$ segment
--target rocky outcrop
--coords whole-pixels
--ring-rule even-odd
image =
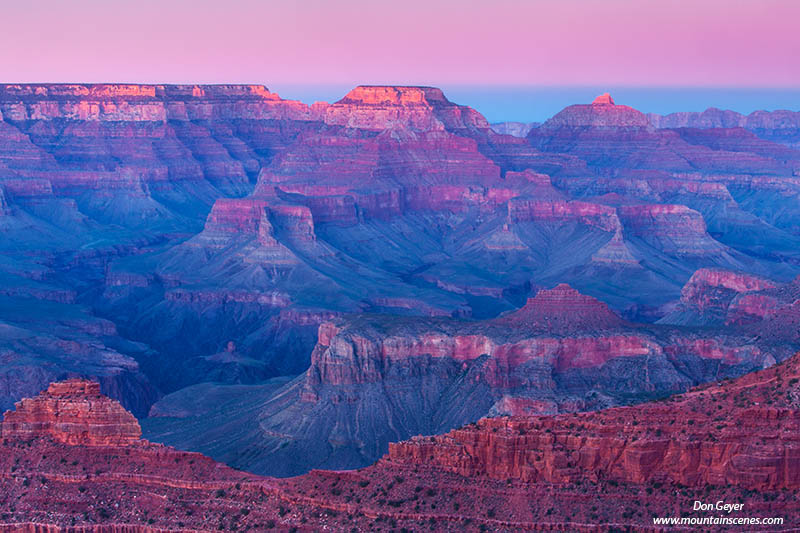
[[[259,477],[226,467],[203,456],[141,441],[109,446],[74,445],[49,439],[4,438],[0,445],[0,483],[5,504],[0,529],[7,531],[86,532],[94,533],[306,528],[312,530],[370,529],[376,520],[408,529],[422,527],[436,531],[494,530],[499,531],[613,531],[621,527],[652,532],[653,517],[687,508],[686,500],[740,502],[758,509],[761,514],[793,520],[800,512],[792,493],[800,484],[796,433],[800,427],[800,362],[797,356],[782,364],[732,381],[724,381],[653,403],[572,415],[499,417],[481,420],[440,436],[420,437],[392,444],[387,455],[374,465],[359,471],[318,471],[286,480]],[[76,404],[97,397],[88,385],[81,391],[73,387],[70,395]],[[702,519],[704,514],[688,508],[683,515]],[[82,426],[65,426],[64,431],[80,435]]]
[[[639,238],[648,243],[669,254],[678,255],[718,255],[724,253],[725,247],[720,243],[714,240],[708,233],[706,223],[700,213],[682,205],[660,205],[631,205],[618,207],[617,212],[628,235]]]
[[[422,527],[436,531],[494,530],[499,531],[610,531],[622,528],[653,532],[653,518],[686,509],[687,501],[740,502],[758,509],[761,514],[793,520],[800,512],[791,492],[800,486],[796,433],[800,427],[800,354],[786,362],[736,380],[704,386],[675,397],[648,404],[572,415],[500,417],[478,421],[441,436],[420,437],[391,445],[388,454],[372,467],[352,472],[315,471],[289,480],[266,479],[229,468],[200,455],[137,440],[121,446],[83,446],[48,439],[4,438],[0,445],[0,483],[5,504],[0,526],[3,531],[90,532],[95,533],[258,529],[367,530],[377,521],[408,529]],[[69,396],[78,404],[96,397],[96,391],[85,381],[78,388],[71,384]],[[64,431],[78,436],[85,428],[65,425]],[[682,515],[702,519],[703,513],[688,509]],[[103,408],[103,401],[92,403],[93,408]]]
[[[679,308],[663,319],[662,323],[708,324],[720,323],[727,318],[729,308],[734,299],[741,294],[775,287],[774,283],[768,280],[744,273],[715,269],[700,269],[694,273],[682,290]],[[753,304],[743,303],[739,313],[747,313],[746,308]]]
[[[117,402],[101,394],[99,383],[81,379],[72,379],[63,382],[53,383],[36,398],[22,400],[15,405],[15,410],[6,412],[2,424],[2,436],[4,440],[26,440],[40,438],[48,438],[60,443],[72,445],[97,446],[124,446],[138,441],[141,437],[141,429],[136,419]]]
[[[551,417],[520,417],[487,419],[436,438],[418,438],[391,445],[386,461],[431,466],[471,478],[514,479],[532,483],[567,483],[611,481],[645,485],[657,481],[693,487],[724,485],[753,490],[796,490],[800,485],[800,457],[797,444],[791,436],[800,426],[800,357],[796,356],[783,364],[733,381],[700,388],[669,400],[638,406],[582,414]]]
[[[557,201],[541,199],[529,199],[525,197],[512,199],[508,204],[508,217],[513,222],[527,221],[560,222],[575,221],[587,225],[596,227],[604,231],[614,232],[621,226],[614,208],[605,205],[576,201]]]
[[[695,272],[682,290],[681,298],[674,310],[659,321],[665,324],[711,325],[725,324],[745,327],[751,331],[758,331],[773,338],[782,338],[790,341],[797,335],[792,324],[793,305],[800,297],[800,286],[797,279],[788,283],[780,283],[748,274],[717,269],[702,269]]]

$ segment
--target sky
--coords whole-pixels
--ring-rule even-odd
[[[741,91],[734,107],[772,108],[779,102],[756,102],[777,90],[790,100],[800,94],[800,1],[794,0],[171,0],[0,0],[0,82],[260,83],[283,93],[294,90],[311,100],[359,84],[427,84],[475,95],[475,102],[495,94],[559,95],[553,88],[673,89],[688,96],[674,105],[701,105],[698,94],[713,96],[727,90]],[[514,110],[514,101],[497,108],[496,118]],[[520,113],[530,120],[540,111]]]

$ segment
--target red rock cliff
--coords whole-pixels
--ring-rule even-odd
[[[661,480],[688,486],[727,485],[757,490],[800,489],[800,443],[796,437],[800,427],[800,354],[786,362],[734,381],[699,388],[666,401],[589,413],[548,417],[504,417],[484,420],[435,438],[418,438],[390,445],[388,462],[431,466],[472,478],[516,479],[528,482],[567,483],[607,480],[642,484]]]

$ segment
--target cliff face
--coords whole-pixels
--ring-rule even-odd
[[[550,417],[492,418],[432,439],[419,437],[402,443],[391,444],[387,461],[432,466],[470,478],[486,476],[498,479],[510,478],[532,483],[576,483],[587,479],[641,484],[662,481],[688,486],[725,485],[754,490],[796,490],[800,484],[800,461],[795,440],[791,436],[800,426],[800,359],[796,356],[784,364],[728,382],[705,387],[662,401],[635,407],[619,408],[591,413]]]
[[[212,520],[218,528],[226,529],[239,519],[256,524],[269,519],[280,520],[276,500],[268,495],[269,481],[253,486],[254,476],[235,471],[198,454],[183,452],[140,440],[141,431],[135,418],[116,402],[100,394],[98,383],[82,380],[70,380],[51,384],[39,397],[25,399],[18,403],[15,411],[7,412],[2,425],[0,499],[3,511],[0,521],[0,530],[42,532],[80,531],[102,533],[154,533],[158,531],[196,531],[206,529]],[[237,513],[232,521],[227,515],[232,509]],[[253,499],[260,499],[262,505],[255,508]]]
[[[488,122],[478,113],[468,107],[455,105],[448,100],[440,89],[432,87],[360,86],[351,91],[342,99],[328,107],[325,112],[325,124],[346,126],[352,128],[383,131],[390,127],[400,126],[416,130],[425,131],[451,129],[489,128]]]
[[[201,229],[215,199],[249,194],[260,168],[305,129],[321,127],[324,109],[282,99],[262,86],[202,86],[41,84],[43,85],[0,85],[0,215],[3,234],[0,301],[0,323],[7,333],[0,336],[4,356],[0,382],[0,407],[5,408],[53,379],[74,375],[98,378],[104,389],[142,416],[159,394],[158,385],[143,375],[136,361],[151,348],[128,339],[129,328],[120,318],[97,311],[119,302],[117,295],[149,296],[151,303],[160,292],[163,302],[185,300],[172,294],[164,298],[164,286],[174,285],[175,278],[160,278],[151,265],[108,269],[110,263],[176,245]],[[108,275],[110,301],[94,296]],[[90,288],[93,297],[78,303],[79,287]],[[284,250],[274,243],[277,260],[289,261]],[[248,299],[240,294],[234,297],[214,296],[223,301]],[[195,293],[214,293],[213,289],[193,287]],[[270,241],[270,230],[264,225],[262,239]],[[149,344],[154,338],[147,336],[134,339]],[[216,345],[202,355],[216,353]],[[96,317],[100,314],[117,324]]]
[[[716,269],[701,269],[694,274],[683,288],[681,297],[676,309],[659,321],[666,324],[718,325],[723,323],[742,327],[750,331],[758,331],[773,338],[783,338],[790,342],[797,336],[791,325],[791,318],[795,312],[794,305],[800,296],[798,279],[788,283],[779,283],[743,273]]]

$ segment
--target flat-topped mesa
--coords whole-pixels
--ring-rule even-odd
[[[420,86],[369,86],[363,85],[355,88],[342,98],[338,103],[354,105],[372,105],[380,107],[388,105],[420,105],[430,107],[434,101],[446,105],[453,105],[445,96],[442,90],[434,87]]]
[[[508,203],[508,219],[513,222],[523,222],[530,221],[563,223],[568,222],[574,222],[597,228],[607,232],[616,232],[621,226],[614,207],[594,203],[578,201],[568,201],[558,198],[549,199],[539,195],[531,197],[525,196],[511,199]]]
[[[496,320],[499,322],[516,326],[536,328],[543,328],[556,334],[579,330],[596,330],[616,327],[624,324],[623,320],[608,308],[606,304],[590,296],[583,294],[563,282],[550,290],[542,289],[520,309]]]
[[[726,251],[725,245],[713,239],[707,230],[707,226],[702,214],[686,206],[678,204],[639,204],[618,206],[617,213],[625,230],[625,235],[641,239],[667,253],[677,255],[694,255],[703,256],[720,255]]]
[[[418,131],[440,131],[478,128],[489,131],[489,124],[481,114],[471,108],[454,104],[447,99],[441,89],[433,87],[403,86],[358,86],[338,101],[326,108],[325,119],[326,124],[368,130],[381,131],[398,126]]]
[[[280,96],[271,92],[264,85],[241,85],[237,84],[217,85],[189,85],[111,84],[0,84],[0,101],[39,100],[87,100],[96,99],[147,100],[199,98],[208,99],[226,99],[281,100]]]
[[[597,127],[652,128],[647,116],[639,111],[627,106],[615,104],[613,98],[607,93],[599,96],[590,104],[580,104],[567,107],[541,125],[544,130],[566,127]]]
[[[37,397],[24,399],[15,404],[15,411],[6,411],[2,425],[2,437],[4,441],[46,438],[69,445],[100,446],[127,446],[140,441],[142,431],[135,417],[117,402],[102,394],[98,383],[83,379],[70,379],[62,382],[53,383]]]
[[[50,120],[65,119],[70,120],[112,122],[163,122],[167,120],[203,120],[232,118],[261,120],[265,119],[320,120],[324,105],[309,106],[297,101],[285,100],[262,85],[151,85],[128,84],[0,84],[0,112],[9,121]]]

